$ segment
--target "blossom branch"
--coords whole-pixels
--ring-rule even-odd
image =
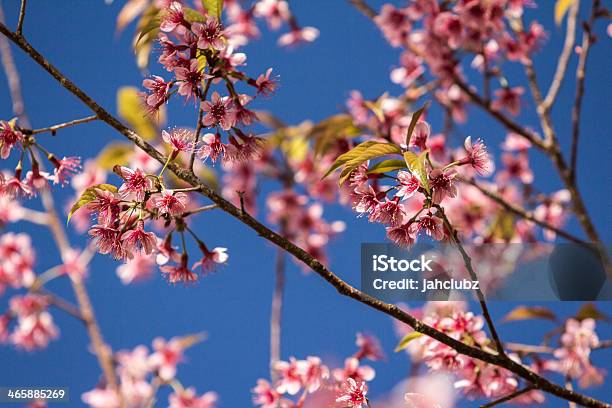
[[[567,19],[566,35],[562,51],[560,55],[554,76],[547,94],[543,103],[543,108],[548,111],[552,108],[559,90],[565,77],[570,57],[574,48],[576,33],[576,24],[580,1],[579,0],[575,0],[570,8]]]
[[[23,133],[30,135],[34,135],[44,133],[50,133],[54,136],[58,130],[69,127],[91,122],[98,119],[96,115],[92,115],[86,117],[62,123],[47,127],[36,129],[21,129]]]
[[[490,402],[486,404],[482,404],[480,408],[489,408],[509,401],[515,398],[531,391],[535,389],[536,388],[530,385],[514,392],[504,397]]]
[[[167,168],[184,181],[199,189],[200,193],[215,202],[221,209],[250,227],[262,237],[290,253],[324,279],[342,295],[349,297],[392,317],[408,325],[415,330],[445,344],[460,353],[509,370],[533,384],[538,388],[562,398],[590,407],[601,407],[612,408],[611,405],[571,390],[554,383],[530,370],[524,366],[498,354],[491,353],[476,347],[461,342],[427,325],[394,305],[383,302],[359,290],[347,283],[327,268],[306,251],[267,227],[245,211],[235,206],[219,195],[207,185],[201,183],[197,177],[175,163],[170,163]],[[99,118],[135,144],[153,158],[163,164],[168,159],[136,133],[124,125],[66,77],[50,63],[21,36],[14,33],[3,24],[0,24],[0,32],[9,38],[64,87],[78,98],[93,111]]]
[[[472,265],[471,258],[463,246],[460,239],[459,239],[457,230],[452,226],[444,210],[440,205],[436,205],[436,206],[453,242],[461,254],[464,264],[472,280],[478,280],[477,274],[475,272]],[[484,295],[480,289],[478,289],[477,294],[482,311],[488,327],[495,344],[496,350],[499,355],[504,358],[508,358],[505,353],[503,343],[496,330],[494,323],[487,306]]]
[[[509,202],[499,195],[477,183],[474,179],[467,179],[463,178],[460,180],[475,187],[486,196],[510,212],[524,219],[532,222],[547,230],[553,231],[558,235],[578,244],[588,247],[588,243],[581,239],[540,219],[536,218],[532,213],[521,207]]]
[[[570,164],[569,177],[572,181],[576,179],[576,173],[579,133],[580,131],[580,120],[582,109],[582,103],[585,90],[585,78],[587,58],[593,41],[591,31],[595,21],[600,4],[600,0],[593,0],[593,4],[589,21],[585,24],[584,29],[580,54],[578,64],[576,70],[576,91],[574,103],[572,111],[572,138],[570,158]]]

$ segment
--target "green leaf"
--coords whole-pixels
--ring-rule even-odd
[[[410,170],[419,180],[421,184],[425,189],[428,193],[430,191],[427,176],[427,170],[426,165],[428,150],[425,150],[418,155],[410,151],[404,152],[404,159],[407,165]]]
[[[538,318],[551,320],[552,321],[556,321],[556,316],[554,312],[547,308],[539,306],[522,306],[517,307],[508,313],[503,319],[505,321],[513,321],[534,319]]]
[[[409,343],[418,338],[424,335],[422,333],[414,331],[408,334],[402,338],[396,347],[394,351],[398,352],[406,348],[409,344]]]
[[[111,170],[116,165],[126,165],[134,151],[132,143],[122,142],[113,142],[105,146],[96,159],[96,164],[100,167],[106,170]]]
[[[351,116],[346,114],[338,114],[325,119],[313,126],[308,137],[314,139],[314,156],[317,157],[326,153],[334,144],[335,140],[349,138],[357,136],[361,134],[361,130],[353,124],[353,120]]]
[[[188,7],[183,7],[183,9],[184,15],[186,20],[191,23],[196,22],[204,22],[206,21],[206,17],[196,10]]]
[[[557,0],[555,4],[554,15],[555,23],[559,26],[561,23],[570,6],[573,4],[575,0]]]
[[[108,184],[100,184],[89,187],[85,190],[77,200],[71,208],[67,218],[67,224],[68,224],[73,214],[79,209],[83,206],[91,202],[96,199],[96,189],[107,191],[111,191],[111,192],[115,193],[119,190],[114,185]]]
[[[139,89],[132,87],[123,87],[118,90],[117,97],[117,108],[119,116],[123,119],[142,137],[147,140],[154,139],[158,134],[158,129],[165,119],[165,113],[161,109],[155,120],[145,111]]]
[[[602,320],[609,321],[610,317],[598,309],[597,308],[594,303],[585,303],[580,309],[577,313],[575,317],[579,320],[583,320],[589,318],[597,320]]]
[[[342,184],[357,167],[368,160],[383,156],[390,154],[402,154],[401,149],[395,144],[389,143],[366,141],[357,146],[350,151],[338,157],[334,163],[323,177],[327,177],[333,171],[342,166],[343,168],[339,180],[339,184]]]
[[[406,168],[407,166],[404,160],[388,159],[375,164],[368,170],[368,174],[378,174],[385,173],[397,170]]]
[[[410,144],[411,137],[414,130],[419,119],[423,113],[429,106],[429,101],[427,101],[420,109],[413,113],[407,132],[406,139],[406,146],[409,146]]]
[[[223,0],[202,0],[202,4],[209,14],[216,17],[216,18],[220,20],[223,8]]]

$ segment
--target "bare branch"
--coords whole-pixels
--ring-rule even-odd
[[[31,135],[46,133],[51,133],[53,136],[59,130],[65,128],[87,123],[94,121],[98,119],[96,115],[92,115],[79,119],[77,119],[47,127],[36,129],[21,129],[23,133]]]
[[[574,103],[572,111],[572,140],[570,158],[570,163],[569,176],[570,180],[575,181],[576,177],[577,165],[578,145],[580,133],[580,121],[582,109],[582,103],[585,91],[585,78],[587,58],[593,41],[591,31],[595,21],[600,5],[600,0],[593,0],[592,10],[589,20],[585,25],[583,35],[581,49],[578,63],[576,71],[576,91]]]
[[[19,14],[17,27],[15,32],[19,35],[21,35],[23,30],[23,27],[26,11],[27,0],[21,0],[21,4]]]
[[[532,213],[521,207],[508,202],[505,199],[494,192],[482,186],[473,179],[469,179],[461,178],[462,181],[475,187],[486,196],[510,212],[526,220],[530,221],[547,230],[553,231],[558,235],[571,241],[584,246],[590,247],[588,243],[581,239],[563,230],[535,217]]]
[[[507,369],[540,389],[570,401],[574,401],[585,406],[601,408],[612,408],[611,405],[560,386],[535,373],[524,366],[498,354],[491,353],[479,348],[465,344],[427,325],[394,305],[383,302],[360,291],[344,281],[304,250],[262,224],[246,212],[235,206],[204,184],[193,174],[174,163],[169,163],[168,168],[181,179],[195,187],[199,187],[199,192],[213,201],[224,211],[236,218],[254,230],[262,237],[290,253],[324,279],[342,295],[349,297],[386,314],[410,326],[416,331],[424,334],[452,348],[462,354]],[[165,163],[167,158],[133,131],[124,125],[78,87],[51,64],[22,37],[10,31],[4,24],[0,24],[0,32],[8,37],[42,67],[65,88],[77,97],[105,122],[161,163]]]
[[[285,280],[285,264],[286,258],[284,249],[278,248],[275,269],[275,284],[272,301],[270,323],[270,373],[273,384],[278,376],[274,367],[281,357],[281,338],[282,318],[283,300]]]
[[[371,7],[363,0],[348,0],[350,4],[351,4],[358,10],[366,16],[371,19],[375,17],[377,14],[375,10]]]
[[[480,406],[482,407],[479,408],[489,408],[509,401],[519,396],[529,392],[535,389],[535,387],[531,385],[516,391],[506,396],[488,403]]]
[[[552,108],[559,90],[565,77],[570,57],[574,48],[576,33],[576,23],[580,4],[580,0],[575,0],[570,8],[567,19],[566,35],[562,51],[559,58],[555,73],[548,92],[543,103],[543,107],[547,112]]]

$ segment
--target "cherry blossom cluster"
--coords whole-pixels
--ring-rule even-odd
[[[499,77],[501,88],[495,91],[494,109],[504,110],[515,116],[520,112],[520,98],[524,91],[522,87],[511,88],[502,76],[500,67],[504,61],[516,61],[527,64],[547,36],[543,28],[536,20],[527,25],[522,23],[524,8],[536,6],[531,0],[502,0],[487,2],[472,0],[453,2],[440,2],[436,0],[417,0],[402,8],[386,3],[374,20],[391,46],[405,49],[400,59],[400,66],[392,71],[391,77],[392,81],[405,87],[411,86],[428,70],[434,78],[439,78],[441,86],[436,93],[436,99],[451,112],[453,119],[462,123],[466,118],[464,107],[468,99],[455,83],[456,78],[463,77],[461,59],[473,55],[471,65],[487,75]]]
[[[226,262],[228,258],[225,248],[218,247],[210,249],[187,224],[186,218],[200,210],[196,208],[189,209],[193,201],[189,195],[194,189],[167,189],[163,174],[166,166],[157,174],[148,173],[143,169],[124,166],[115,166],[114,171],[123,181],[119,188],[103,182],[107,176],[93,165],[87,167],[82,177],[74,181],[75,189],[81,190],[80,196],[71,212],[84,212],[94,217],[96,223],[89,228],[89,234],[94,240],[99,252],[127,262],[118,269],[119,277],[126,283],[141,279],[149,275],[154,264],[160,265],[162,273],[172,283],[182,282],[187,283],[197,281],[199,274],[207,274],[217,266]],[[192,137],[192,132],[184,129],[174,129],[168,132],[163,131],[163,139],[172,150],[168,158],[167,164],[176,159]],[[185,235],[190,236],[197,244],[202,257],[190,266]],[[180,236],[182,248],[180,253],[173,243],[173,237]],[[146,227],[154,227],[166,236],[162,239]]]
[[[67,184],[71,176],[80,171],[81,165],[81,159],[77,157],[64,157],[60,159],[46,149],[28,132],[19,127],[16,119],[9,121],[0,120],[0,158],[8,160],[13,150],[17,151],[18,158],[17,163],[13,172],[0,172],[0,195],[12,198],[28,198],[36,196],[41,190],[49,188],[49,184],[62,185]],[[54,169],[52,173],[44,172],[37,157],[38,152],[42,154]],[[32,168],[24,173],[24,159],[29,159]]]
[[[461,181],[471,180],[478,176],[491,176],[495,167],[483,140],[466,137],[463,148],[452,148],[447,141],[447,136],[441,133],[432,134],[430,125],[422,119],[417,122],[412,133],[409,146],[405,144],[406,135],[412,118],[407,101],[385,95],[375,101],[366,101],[358,92],[354,92],[347,104],[355,125],[359,126],[370,141],[386,141],[397,145],[399,151],[423,156],[424,179],[409,168],[399,170],[393,175],[375,171],[375,165],[363,164],[352,173],[347,183],[352,190],[351,198],[353,207],[360,214],[367,215],[370,221],[386,224],[388,237],[401,246],[410,246],[421,232],[436,240],[444,239],[448,234],[436,207],[443,205],[447,217],[464,238],[485,242],[534,242],[537,238],[537,229],[534,223],[524,219],[510,220],[515,228],[503,229],[499,227],[506,211],[487,196],[477,187]],[[503,152],[501,159],[504,166],[495,173],[495,182],[480,182],[482,186],[510,204],[522,207],[532,206],[536,218],[556,228],[562,227],[568,218],[570,193],[564,189],[548,195],[542,194],[532,196],[533,173],[529,167],[528,152],[530,144],[523,138],[511,132],[500,146]],[[555,232],[545,228],[543,232],[545,239],[555,240]],[[396,180],[393,185],[382,183],[388,180]]]
[[[253,400],[254,404],[263,408],[296,408],[303,407],[306,402],[315,406],[362,407],[367,403],[367,382],[373,380],[376,374],[372,367],[362,364],[363,360],[378,361],[385,357],[377,339],[370,335],[358,333],[356,343],[358,350],[353,356],[346,358],[344,366],[330,370],[319,357],[310,356],[303,360],[292,358],[287,361],[277,361],[272,368],[278,377],[274,385],[263,379],[258,380],[257,385],[253,390]],[[292,401],[291,397],[297,397],[296,401]]]
[[[459,353],[455,350],[427,336],[418,336],[407,345],[406,350],[414,363],[423,363],[430,371],[452,373],[456,378],[454,386],[470,399],[483,398],[494,399],[502,397],[516,391],[519,387],[519,380],[515,375],[506,369],[476,360]],[[450,301],[446,302],[429,302],[420,310],[411,310],[411,313],[421,318],[428,325],[442,332],[459,341],[485,349],[490,345],[491,341],[483,330],[484,321],[482,317],[467,311],[467,304],[460,301]],[[521,396],[517,402],[524,403],[534,403],[543,401],[543,395],[536,390]],[[400,324],[396,324],[397,333],[402,337],[414,332],[407,326]],[[522,363],[517,355],[509,355],[515,362]]]
[[[549,360],[544,363],[544,367],[549,370],[558,372],[571,379],[578,380],[579,385],[584,388],[594,385],[599,385],[603,383],[604,379],[605,371],[594,366],[591,361],[590,357],[592,349],[596,347],[600,344],[599,339],[595,331],[596,324],[594,319],[588,318],[581,321],[571,318],[566,321],[564,333],[560,336],[560,347],[554,351],[555,360]]]
[[[125,350],[119,351],[115,354],[116,366],[115,370],[120,381],[119,388],[121,397],[110,387],[103,385],[82,394],[82,401],[92,408],[118,408],[122,406],[129,408],[136,408],[150,405],[155,401],[157,391],[160,387],[169,386],[173,390],[168,399],[168,407],[173,408],[215,408],[218,397],[216,393],[210,391],[199,395],[193,387],[184,388],[177,379],[177,365],[184,361],[184,350],[194,342],[191,336],[173,338],[167,341],[162,338],[155,338],[152,344],[154,350],[150,351],[145,345],[140,345],[131,350]]]

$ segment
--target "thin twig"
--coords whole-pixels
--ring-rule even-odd
[[[350,4],[351,4],[358,10],[362,13],[369,18],[374,18],[377,14],[375,10],[368,5],[365,1],[361,0],[348,0]]]
[[[21,4],[19,13],[18,22],[16,30],[16,34],[21,35],[22,34],[24,21],[26,12],[26,6],[27,0],[21,0]]]
[[[585,92],[585,77],[587,60],[592,42],[592,35],[591,31],[595,21],[597,11],[600,5],[600,0],[594,0],[589,21],[585,24],[578,64],[576,70],[576,90],[574,103],[572,111],[572,138],[570,160],[569,179],[575,182],[576,178],[577,167],[578,145],[580,133],[580,121],[582,109],[582,103]]]
[[[554,76],[547,94],[543,103],[544,110],[548,111],[552,108],[559,90],[565,77],[569,61],[574,48],[576,33],[576,24],[579,8],[580,0],[575,0],[569,10],[567,20],[566,35],[562,51],[559,58]]]
[[[519,396],[529,392],[535,389],[536,388],[531,385],[516,391],[506,396],[501,398],[482,405],[481,406],[480,408],[489,408],[503,403],[511,400]]]
[[[483,186],[472,179],[461,178],[462,181],[475,187],[484,195],[492,200],[510,212],[526,220],[530,221],[547,230],[553,231],[558,235],[571,241],[584,246],[590,247],[588,243],[581,239],[540,219],[536,218],[532,213],[521,207],[509,202],[499,195]]]
[[[12,104],[13,113],[15,114],[23,125],[29,126],[29,123],[24,111],[24,104],[21,92],[20,78],[14,63],[9,43],[6,37],[2,36],[0,39],[0,52],[4,71],[6,75],[10,93]],[[4,13],[0,2],[0,23],[4,24],[5,22]]]
[[[204,206],[188,211],[183,212],[180,217],[186,217],[195,214],[212,210],[219,207],[218,206],[217,204],[213,204]]]
[[[33,135],[44,133],[51,133],[54,135],[58,130],[69,127],[91,122],[98,119],[96,115],[92,115],[86,117],[54,125],[47,127],[36,129],[22,129],[22,133]]]
[[[200,186],[200,193],[215,202],[221,209],[250,227],[262,237],[289,252],[334,287],[341,295],[349,297],[390,316],[410,326],[416,331],[428,336],[450,347],[459,353],[509,370],[542,390],[567,400],[574,401],[585,406],[600,408],[612,408],[611,405],[577,392],[568,390],[564,387],[554,383],[515,361],[461,342],[427,325],[394,305],[383,302],[351,286],[327,268],[307,252],[261,223],[246,212],[235,206],[218,194],[192,174],[175,163],[171,163],[167,166],[178,178],[194,186]],[[163,164],[168,159],[136,133],[124,125],[52,65],[22,37],[15,34],[3,24],[0,24],[0,32],[8,37],[64,87],[78,98],[104,121],[156,160]]]
[[[440,205],[435,205],[445,225],[448,230],[452,240],[462,256],[463,262],[472,280],[479,280],[473,268],[471,258],[463,246],[456,230],[451,224],[445,213],[444,209]],[[486,303],[484,295],[479,288],[477,292],[478,299],[486,322],[494,342],[497,353],[503,358],[507,358],[502,341],[498,334]]]

